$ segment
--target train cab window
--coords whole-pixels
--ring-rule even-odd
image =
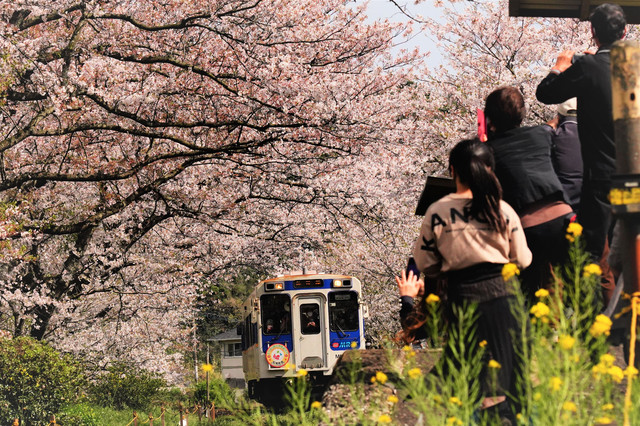
[[[300,305],[300,321],[302,334],[319,334],[320,332],[319,310],[320,308],[317,303],[306,303]]]
[[[249,348],[252,344],[251,322],[250,317],[251,316],[247,316],[244,321],[243,334],[242,332],[241,341],[242,349],[245,350]]]
[[[335,332],[356,331],[359,329],[358,307],[357,293],[350,291],[345,292],[333,292],[329,293],[329,308],[330,330]]]
[[[266,335],[277,335],[290,333],[291,327],[290,299],[288,295],[282,294],[270,294],[261,296],[262,333]]]

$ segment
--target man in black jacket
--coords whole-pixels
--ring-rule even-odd
[[[626,21],[622,7],[612,4],[602,4],[595,9],[590,17],[593,38],[598,48],[597,53],[578,56],[572,51],[564,51],[558,57],[555,65],[539,85],[536,92],[537,99],[546,104],[557,104],[573,97],[577,97],[578,128],[584,167],[584,176],[578,220],[584,229],[583,233],[587,250],[596,259],[600,259],[604,250],[611,220],[611,208],[608,199],[612,175],[615,171],[615,147],[612,112],[610,64],[610,47],[612,43],[623,38],[626,33]]]

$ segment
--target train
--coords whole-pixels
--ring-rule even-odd
[[[300,370],[305,370],[314,386],[324,387],[331,377],[338,358],[347,350],[365,348],[364,320],[368,317],[368,310],[362,299],[362,284],[358,278],[348,275],[309,273],[301,272],[271,278],[259,282],[241,307],[243,320],[238,328],[242,344],[242,360],[248,396],[265,404],[278,404],[283,398],[285,381],[298,375]]]

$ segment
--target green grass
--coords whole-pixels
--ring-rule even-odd
[[[94,422],[89,422],[85,425],[114,426],[126,426],[132,422],[134,410],[128,409],[118,410],[111,408],[85,404],[78,404],[67,407],[64,411],[76,413],[80,412],[87,413],[92,413],[87,417],[96,421]],[[138,424],[149,424],[149,414],[153,415],[154,425],[160,425],[161,407],[153,407],[149,410],[138,410]],[[173,426],[179,424],[179,411],[173,408],[167,408],[164,416],[165,424]],[[234,424],[228,422],[216,423],[208,422],[204,418],[200,422],[197,414],[189,414],[187,418],[190,426],[201,426],[214,424],[227,425]],[[75,424],[72,426],[84,426],[81,424]]]

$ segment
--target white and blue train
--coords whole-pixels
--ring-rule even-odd
[[[368,314],[362,300],[361,283],[356,277],[330,274],[294,274],[260,281],[241,308],[244,320],[239,329],[242,336],[243,369],[250,397],[265,403],[281,401],[284,381],[297,375],[300,369],[306,370],[314,384],[324,385],[332,375],[337,359],[347,350],[365,348],[364,319]]]

